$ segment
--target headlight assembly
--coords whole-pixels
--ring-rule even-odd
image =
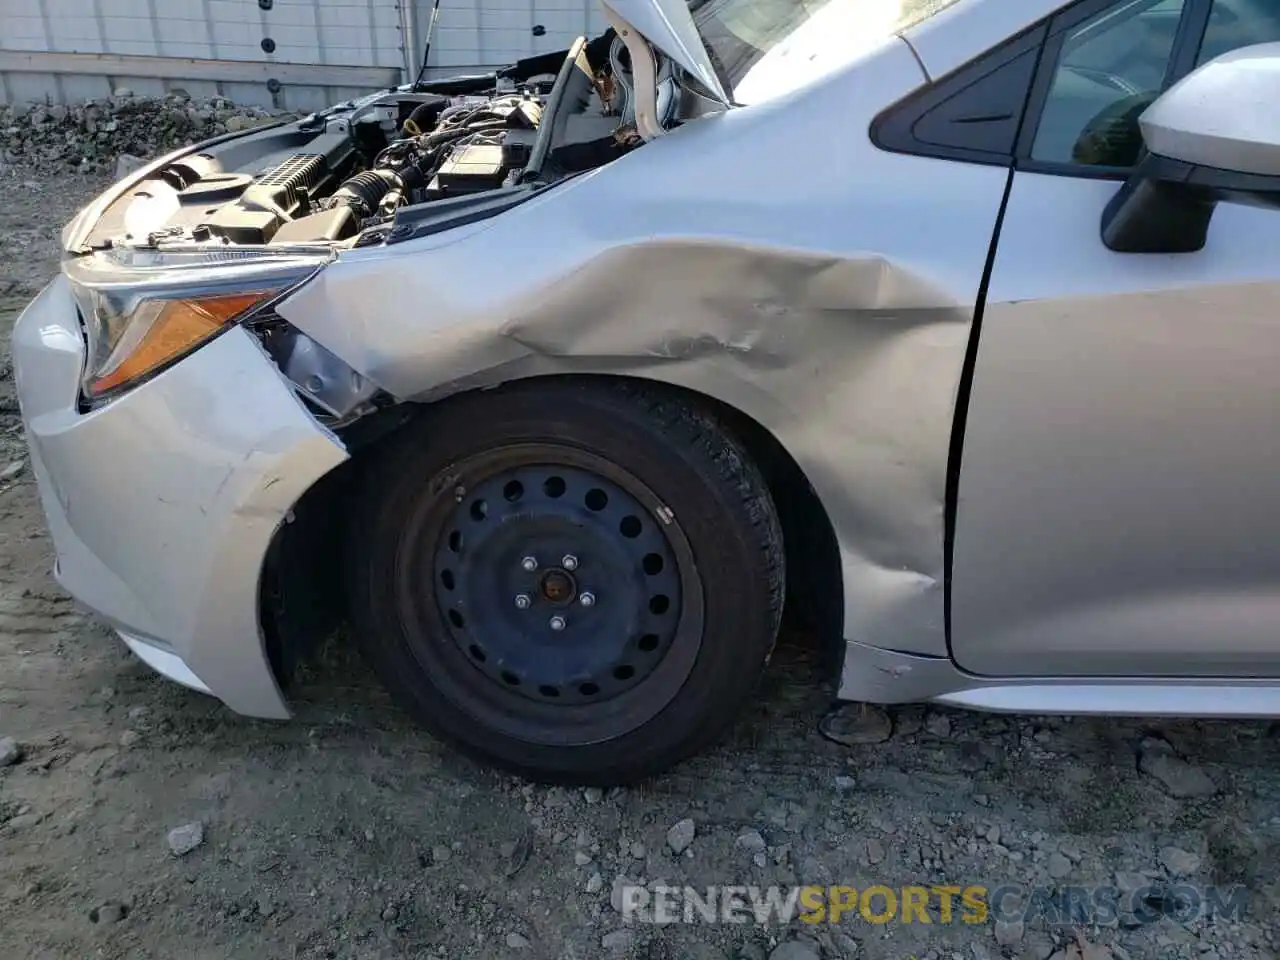
[[[63,265],[86,327],[87,353],[82,388],[86,400],[100,400],[163,370],[222,332],[259,311],[310,278],[333,256],[330,251],[282,248],[278,251],[214,251],[161,253],[152,251],[110,250],[66,261]]]

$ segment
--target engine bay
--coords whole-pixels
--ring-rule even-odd
[[[186,224],[193,239],[238,244],[283,244],[349,240],[364,228],[390,218],[402,206],[497,189],[518,178],[528,158],[545,102],[535,89],[523,89],[506,96],[452,96],[429,94],[396,94],[390,103],[375,103],[353,122],[342,120],[313,139],[304,152],[295,153],[256,175],[238,173],[199,178],[179,191],[176,200],[182,209],[193,208]],[[214,206],[202,202],[215,190],[218,198],[234,196]]]
[[[128,190],[107,209],[90,237],[91,246],[167,247],[197,245],[362,245],[384,241],[403,210],[420,220],[424,205],[465,198],[500,197],[502,192],[549,185],[568,176],[609,163],[652,138],[654,122],[666,129],[700,106],[697,97],[685,96],[672,64],[646,44],[641,53],[652,58],[643,76],[655,78],[648,100],[637,96],[630,63],[631,48],[612,30],[590,42],[581,37],[568,51],[523,61],[494,74],[421,83],[341,104],[303,119],[225,138],[171,162]],[[636,112],[647,101],[656,117]]]

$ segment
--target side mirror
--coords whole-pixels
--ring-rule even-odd
[[[1190,253],[1203,248],[1214,209],[1220,200],[1280,207],[1280,45],[1274,42],[1240,48],[1207,62],[1172,86],[1138,117],[1145,149],[1132,174],[1106,207],[1102,219],[1102,240],[1111,251],[1131,253]]]

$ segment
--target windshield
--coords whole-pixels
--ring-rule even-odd
[[[846,62],[887,38],[939,12],[958,0],[691,0],[689,8],[713,63],[717,66],[735,101],[746,104],[793,87],[838,64]]]

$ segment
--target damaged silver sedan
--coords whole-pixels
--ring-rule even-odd
[[[250,716],[286,718],[293,665],[344,620],[381,679],[429,730],[494,763],[542,780],[610,784],[642,778],[715,743],[752,695],[785,616],[804,622],[837,654],[841,698],[882,703],[926,700],[992,710],[1280,715],[1280,511],[1277,507],[1280,274],[1280,125],[1280,12],[1256,0],[706,0],[605,0],[608,33],[489,74],[410,85],[168,155],[114,186],[66,227],[64,270],[25,311],[13,335],[18,391],[61,582],[155,669]]]

